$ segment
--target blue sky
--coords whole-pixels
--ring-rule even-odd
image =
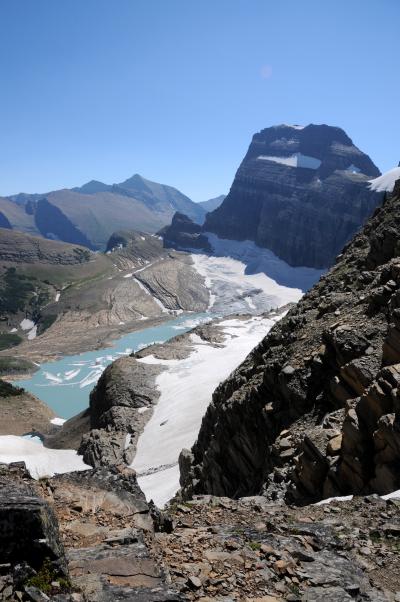
[[[395,166],[400,159],[400,92],[398,35],[400,0],[0,0],[0,196],[20,192],[40,192],[79,185],[91,179],[117,183],[137,172],[148,178],[175,186],[198,202],[227,191],[254,132],[277,123],[325,123],[343,127],[359,147],[368,153],[382,171]]]

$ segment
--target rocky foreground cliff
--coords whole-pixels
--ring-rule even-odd
[[[371,493],[399,489],[399,443],[397,391],[399,351],[400,191],[400,186],[343,253],[334,268],[286,316],[215,393],[194,448],[181,456],[185,502],[174,500],[163,513],[145,501],[134,472],[122,463],[129,460],[116,453],[114,463],[99,450],[97,468],[33,482],[21,466],[0,467],[0,599],[27,602],[110,602],[116,600],[166,602],[189,600],[225,602],[398,602],[400,587],[400,499],[384,499]],[[98,413],[93,415],[93,427],[113,434],[131,402],[141,407],[153,400],[130,396],[130,386],[118,388],[118,379],[126,368],[121,359],[112,368],[116,387],[100,382],[93,397]],[[303,505],[332,493],[362,493],[354,498],[323,505]]]
[[[398,181],[393,194],[345,249],[333,268],[287,315],[254,350],[230,378],[219,386],[203,420],[198,439],[191,452],[185,451],[181,457],[183,494],[207,493],[237,497],[262,493],[271,499],[283,499],[302,503],[341,494],[387,493],[400,488],[400,439],[398,390],[400,375],[400,185]]]
[[[229,194],[219,208],[207,214],[203,232],[212,232],[223,238],[238,240],[252,240],[261,247],[266,247],[291,265],[324,268],[330,267],[343,246],[356,232],[382,200],[382,194],[369,190],[368,181],[381,173],[369,157],[354,145],[352,141],[341,128],[311,124],[305,127],[284,125],[267,128],[254,135],[248,151],[237,172]]]

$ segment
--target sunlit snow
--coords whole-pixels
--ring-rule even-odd
[[[380,176],[374,179],[369,181],[369,188],[374,191],[379,192],[391,192],[393,191],[396,180],[400,178],[400,166],[386,172]]]
[[[62,450],[45,448],[38,438],[26,438],[10,435],[5,436],[0,436],[0,463],[25,462],[27,468],[33,478],[38,479],[47,476],[76,471],[91,469],[91,466],[86,465],[83,461],[82,456],[79,456],[75,450]]]
[[[192,339],[193,350],[188,358],[181,360],[160,360],[150,355],[138,361],[150,364],[160,364],[167,367],[156,379],[156,384],[161,393],[153,414],[138,441],[137,453],[132,465],[139,475],[138,481],[148,499],[153,499],[159,506],[163,506],[179,488],[178,456],[182,448],[190,448],[196,439],[203,416],[211,400],[214,389],[223,380],[240,364],[254,347],[267,333],[278,318],[253,317],[246,320],[232,319],[223,321],[221,325],[225,334],[224,347],[216,347]]]
[[[292,167],[297,167],[315,170],[319,168],[321,164],[321,160],[314,157],[308,156],[301,153],[296,153],[288,157],[276,156],[271,156],[261,155],[256,158],[259,160],[266,160]]]

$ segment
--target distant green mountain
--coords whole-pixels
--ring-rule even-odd
[[[94,250],[104,249],[111,234],[116,230],[129,229],[154,233],[171,222],[176,211],[185,213],[198,223],[203,223],[206,211],[201,205],[193,202],[176,188],[147,180],[137,174],[121,183],[109,185],[93,179],[80,187],[58,190],[43,194],[28,194],[22,193],[6,198],[0,198],[0,214],[2,226],[34,235],[85,246]]]

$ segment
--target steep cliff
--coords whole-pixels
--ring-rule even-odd
[[[400,380],[400,185],[399,180],[393,193],[345,249],[330,272],[320,280],[252,352],[245,361],[215,392],[202,424],[198,439],[191,452],[185,450],[181,456],[181,481],[185,497],[195,493],[208,493],[237,497],[262,492],[268,496],[301,501],[345,493],[386,493],[400,488],[400,409],[398,388]]]
[[[206,251],[211,251],[211,247],[207,237],[201,233],[201,226],[195,223],[187,216],[178,212],[174,214],[171,224],[163,229],[161,233],[163,237],[165,247],[171,247],[187,249],[198,249]]]
[[[379,175],[379,171],[368,156],[358,149],[344,131],[336,127],[312,124],[305,127],[283,125],[267,128],[254,135],[247,153],[236,174],[231,190],[220,207],[207,215],[203,229],[214,233],[221,237],[239,240],[250,239],[262,247],[266,247],[293,266],[307,266],[319,268],[330,267],[339,251],[371,214],[382,198],[382,193],[369,190],[368,181]]]

